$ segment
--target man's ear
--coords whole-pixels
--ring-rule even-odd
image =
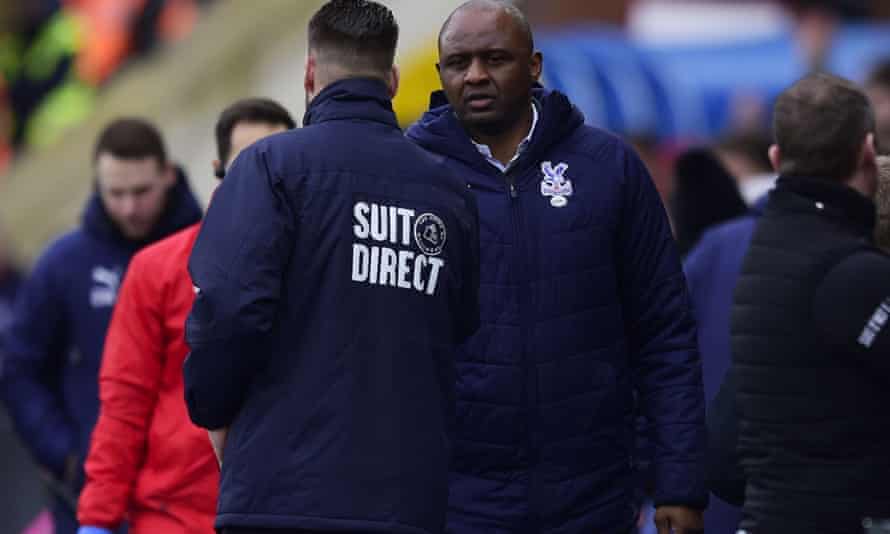
[[[171,187],[175,185],[177,178],[177,173],[175,167],[171,163],[167,163],[163,171],[163,178],[164,182],[167,187]]]
[[[317,64],[315,56],[311,53],[307,57],[305,66],[304,79],[304,87],[307,97],[314,96],[316,85],[316,72]]]
[[[533,53],[531,60],[531,74],[533,82],[539,82],[542,73],[543,65],[543,55],[539,50]]]
[[[861,150],[861,160],[860,165],[864,167],[877,169],[877,151],[875,147],[875,137],[874,133],[868,133],[863,143]]]
[[[400,82],[400,70],[398,66],[394,64],[391,69],[390,74],[390,81],[389,85],[390,93],[391,98],[395,98],[399,88]]]
[[[212,166],[214,171],[214,175],[218,178],[223,178],[225,171],[223,164],[220,160],[212,160]]]
[[[779,148],[777,144],[774,144],[769,147],[768,153],[768,157],[773,169],[776,173],[780,173],[781,163],[781,153]]]

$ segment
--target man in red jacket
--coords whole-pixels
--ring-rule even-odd
[[[127,520],[130,534],[212,533],[218,492],[218,467],[206,432],[190,422],[184,401],[182,368],[188,349],[184,341],[184,324],[195,296],[187,270],[187,262],[200,225],[196,224],[136,254],[127,272],[107,336],[99,379],[101,409],[86,462],[87,481],[78,505],[79,534],[109,534]],[[213,164],[219,178],[241,150],[261,138],[296,126],[287,111],[274,101],[248,98],[232,105],[221,114],[215,129],[219,160]]]

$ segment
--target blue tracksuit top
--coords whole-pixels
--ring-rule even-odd
[[[98,377],[104,341],[120,282],[132,255],[142,247],[172,234],[199,221],[203,213],[182,172],[168,195],[167,205],[150,237],[142,242],[127,240],[118,230],[105,211],[98,193],[94,192],[87,203],[80,227],[58,238],[47,247],[20,289],[14,310],[14,319],[0,345],[2,372],[0,376],[0,392],[17,430],[39,464],[58,476],[64,471],[66,458],[73,454],[84,460],[88,451],[90,437],[98,415]]]

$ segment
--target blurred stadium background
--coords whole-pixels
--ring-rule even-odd
[[[301,85],[306,19],[321,0],[2,0],[0,4],[0,216],[22,261],[31,260],[48,239],[75,222],[91,184],[90,147],[102,124],[120,114],[143,114],[161,125],[174,158],[185,167],[205,203],[214,184],[209,163],[213,158],[212,125],[219,110],[239,96],[260,95],[278,99],[301,116],[304,98]],[[626,0],[602,2],[583,0],[523,0],[545,58],[545,85],[565,91],[583,110],[589,122],[630,137],[644,154],[663,193],[671,191],[670,160],[678,147],[719,139],[734,131],[766,131],[770,102],[780,89],[816,65],[860,81],[873,65],[890,53],[890,2],[883,0]],[[389,0],[403,28],[399,59],[405,79],[396,105],[401,122],[409,125],[425,108],[430,90],[437,87],[435,38],[440,23],[459,0]]]

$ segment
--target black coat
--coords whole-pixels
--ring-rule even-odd
[[[890,335],[885,328],[890,312],[890,259],[870,244],[875,221],[875,205],[858,192],[840,184],[821,180],[784,177],[780,179],[755,232],[736,292],[732,321],[733,372],[737,381],[739,428],[738,450],[745,477],[745,518],[741,527],[759,534],[778,532],[839,533],[859,532],[864,516],[890,517],[890,415],[887,408],[890,397]]]

